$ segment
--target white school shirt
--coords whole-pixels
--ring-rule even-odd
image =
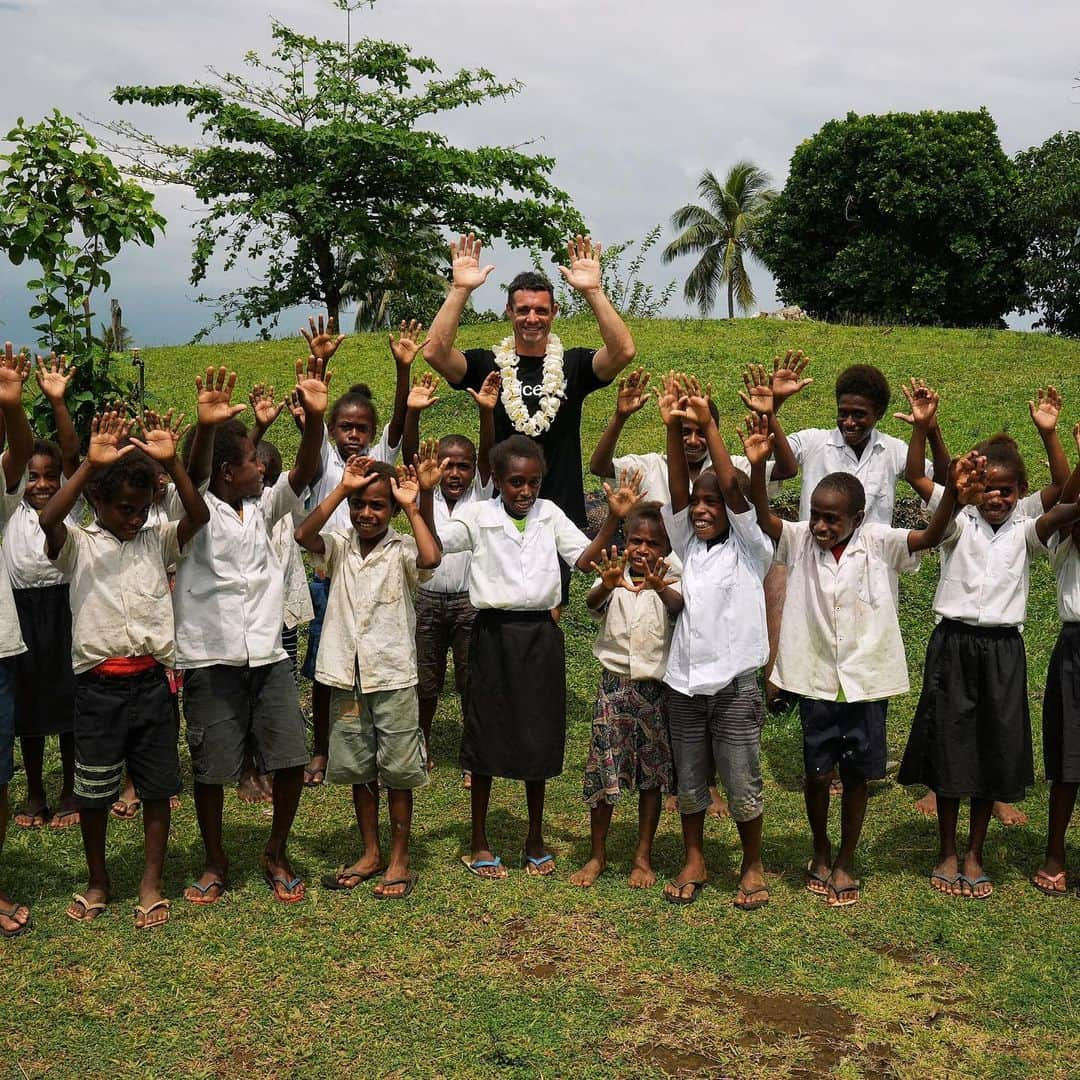
[[[336,445],[328,439],[324,439],[320,459],[321,473],[311,488],[310,510],[315,508],[340,484],[347,460],[341,457]],[[400,442],[392,447],[389,442],[389,423],[384,428],[379,441],[362,452],[362,456],[367,456],[378,462],[393,464],[400,450]],[[335,508],[326,523],[323,530],[347,533],[353,528],[346,498]]]
[[[178,565],[174,592],[177,668],[185,669],[219,665],[259,667],[288,658],[281,642],[284,583],[284,569],[270,537],[275,524],[287,515],[302,511],[302,498],[294,493],[284,471],[275,485],[262,491],[261,497],[243,500],[242,514],[207,490],[204,496],[211,518],[195,536]]]
[[[21,635],[21,630],[17,611],[15,607],[10,578],[7,573],[0,573],[0,659],[17,655],[26,651],[26,647]],[[2,491],[0,495],[0,532],[5,532],[8,523],[22,501],[26,483],[26,475],[24,471],[14,492]],[[2,486],[3,474],[0,470],[0,486]]]
[[[352,689],[359,673],[359,684],[365,692],[386,691],[414,686],[418,682],[413,595],[419,581],[429,576],[431,571],[417,569],[418,548],[413,537],[389,529],[377,546],[364,558],[355,530],[345,533],[323,531],[324,555],[314,557],[315,564],[332,579],[316,663],[316,681],[332,687]]]
[[[658,592],[652,589],[633,592],[624,588],[615,588],[599,609],[590,609],[590,613],[600,624],[593,648],[593,654],[605,670],[633,680],[662,680],[665,672],[674,623]],[[624,580],[629,584],[633,581],[628,567],[624,572]],[[670,587],[677,592],[681,591],[681,584],[677,579]],[[678,577],[677,571],[673,570],[666,576]],[[598,577],[593,586],[602,582]]]
[[[788,443],[803,473],[798,519],[809,520],[812,492],[825,476],[835,472],[850,473],[860,480],[866,495],[865,518],[866,523],[892,524],[897,482],[905,473],[908,448],[906,443],[874,428],[861,456],[857,457],[853,449],[847,445],[838,427],[830,429],[808,429],[788,435]],[[929,459],[926,464],[926,476],[932,476],[933,466]]]
[[[469,552],[464,551],[451,554],[445,554],[439,566],[428,579],[422,582],[420,588],[426,592],[443,594],[460,593],[468,591],[471,557]],[[435,487],[433,495],[433,516],[437,535],[441,536],[447,524],[467,505],[476,500],[491,500],[492,486],[490,479],[487,484],[482,483],[478,472],[471,483],[451,509],[439,485]]]
[[[936,620],[949,619],[974,625],[996,627],[1023,627],[1029,588],[1029,568],[1032,555],[1048,553],[1035,531],[1036,518],[1043,513],[1041,495],[1037,492],[1018,501],[1011,515],[995,532],[974,506],[964,506],[952,523],[940,546],[941,570],[933,606]]]
[[[13,589],[43,588],[65,583],[69,578],[47,557],[44,533],[39,524],[39,513],[22,498],[3,529],[3,558]],[[69,529],[82,523],[87,503],[80,497],[65,519],[65,524]]]
[[[692,532],[688,507],[675,514],[665,507],[664,516],[672,548],[683,562],[682,583],[684,606],[676,622],[663,681],[669,687],[685,695],[712,695],[733,681],[737,676],[752,672],[765,663],[769,653],[762,582],[773,557],[772,543],[758,526],[753,508],[738,514],[727,508],[730,532],[725,542],[710,546]]]
[[[663,507],[670,504],[667,456],[662,453],[649,453],[641,455],[629,454],[613,458],[612,464],[616,481],[621,483],[625,474],[634,471],[641,472],[641,490],[645,500],[659,502]],[[775,462],[771,458],[765,462],[767,489],[770,500],[777,497],[782,483],[771,480]],[[732,463],[736,470],[750,478],[751,467],[748,459],[741,455],[731,455]],[[707,454],[702,463],[702,470],[712,468],[711,458]]]
[[[165,667],[174,667],[174,617],[165,567],[181,557],[176,522],[142,530],[130,541],[122,542],[96,522],[86,526],[67,527],[67,538],[54,562],[69,577],[72,615],[72,664],[75,675],[92,669],[109,658],[151,655]]]
[[[1080,622],[1080,554],[1069,532],[1063,538],[1056,531],[1048,543],[1052,567],[1057,580],[1057,603],[1059,617],[1063,623]]]
[[[826,701],[846,700],[850,702],[881,700],[909,690],[907,663],[898,619],[897,574],[917,570],[921,557],[908,550],[908,530],[867,522],[855,530],[839,559],[815,542],[807,522],[784,522],[774,561],[788,566],[788,581],[776,664],[771,677],[778,687],[812,699]]]
[[[290,629],[313,620],[314,612],[300,548],[295,539],[295,533],[304,516],[288,514],[276,523],[271,534],[271,542],[275,549],[284,573],[283,604],[283,627]]]
[[[500,498],[472,502],[453,515],[439,535],[444,555],[464,551],[471,552],[469,583],[470,602],[476,609],[549,610],[561,603],[560,557],[571,569],[589,544],[588,537],[551,501],[537,498],[526,517],[524,534],[519,531]]]

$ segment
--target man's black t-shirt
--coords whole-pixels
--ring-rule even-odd
[[[541,488],[541,496],[555,503],[582,529],[586,524],[582,471],[581,416],[583,402],[587,395],[609,384],[594,374],[592,362],[596,349],[575,348],[564,351],[563,364],[566,381],[565,397],[549,429],[534,439],[543,447],[548,470]],[[526,408],[532,413],[538,410],[544,356],[519,358],[518,375]],[[478,389],[487,375],[496,368],[494,351],[487,349],[472,349],[464,353],[467,363],[466,373],[459,383],[452,384],[455,389]],[[496,441],[501,441],[515,432],[500,398],[494,413]]]

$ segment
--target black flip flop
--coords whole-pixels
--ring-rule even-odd
[[[397,885],[405,885],[406,887],[402,893],[394,895],[389,895],[379,892],[374,893],[375,899],[379,901],[402,900],[406,899],[411,893],[418,879],[418,875],[415,871],[405,877],[382,882],[383,889]]]
[[[663,894],[666,901],[674,905],[687,906],[694,903],[702,890],[707,886],[705,881],[694,880],[680,883],[674,881],[668,882],[680,892],[688,886],[692,886],[693,890],[689,898],[676,894],[670,894],[666,890]]]
[[[369,873],[363,874],[358,872],[348,871],[343,866],[335,873],[321,876],[320,883],[323,888],[332,891],[350,891],[356,888],[361,884],[382,873],[385,868],[381,867]],[[350,879],[356,879],[354,884],[346,884],[339,879],[343,878]]]

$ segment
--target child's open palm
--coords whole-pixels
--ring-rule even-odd
[[[901,390],[910,405],[911,413],[897,412],[893,414],[894,418],[912,425],[917,425],[928,430],[934,422],[939,404],[939,395],[920,378],[911,377],[909,385],[901,383]]]
[[[416,411],[422,411],[436,404],[440,399],[437,394],[439,383],[438,376],[430,372],[426,372],[423,376],[414,377],[407,399],[406,408]]]
[[[204,426],[214,426],[234,418],[246,410],[246,406],[242,404],[232,405],[232,398],[237,378],[236,371],[230,372],[222,366],[216,370],[212,367],[208,367],[205,380],[200,376],[196,376],[197,403],[197,422]]]
[[[145,411],[140,423],[143,434],[143,440],[131,437],[130,442],[160,464],[166,464],[175,458],[177,447],[186,430],[183,424],[183,413],[174,416],[171,408],[166,414],[160,415],[153,411]]]
[[[774,411],[774,394],[769,377],[766,373],[765,367],[760,364],[748,364],[744,367],[743,376],[744,390],[739,392],[739,396],[746,407],[760,415],[771,415]]]
[[[480,410],[491,411],[496,407],[501,389],[501,377],[498,371],[493,370],[486,375],[478,391],[466,387],[468,392],[473,398]]]
[[[423,324],[414,319],[408,322],[402,320],[400,324],[399,337],[395,340],[393,333],[389,334],[389,345],[395,361],[399,366],[407,367],[411,365],[416,357],[425,347],[428,343],[428,339],[419,340],[424,329]]]
[[[374,459],[369,456],[361,455],[352,455],[346,462],[340,483],[348,491],[350,496],[362,490],[376,480],[376,475],[370,472]]]
[[[711,423],[712,415],[709,406],[712,395],[711,383],[703,387],[698,379],[691,375],[683,375],[679,377],[682,393],[677,408],[671,411],[671,416],[689,420],[695,423],[703,430]]]
[[[317,322],[314,317],[309,316],[309,332],[301,328],[300,333],[307,343],[310,354],[325,363],[334,355],[340,345],[346,339],[344,334],[334,335],[335,324],[333,318],[329,318],[324,323],[324,317],[319,314]]]
[[[653,394],[656,399],[662,422],[667,426],[671,424],[678,409],[681,395],[680,374],[672,370],[661,378],[661,388],[654,388]]]
[[[423,442],[414,458],[414,469],[421,491],[433,490],[442,480],[443,474],[447,459],[440,460],[438,454],[438,440],[430,439]]]
[[[252,388],[249,397],[249,402],[254,413],[257,424],[263,429],[267,429],[275,422],[285,406],[287,400],[276,401],[274,387],[259,383]]]
[[[133,421],[116,411],[110,411],[93,418],[91,425],[91,432],[87,455],[87,460],[92,468],[102,468],[111,465],[135,449],[135,444],[120,445],[128,439]]]
[[[396,475],[391,481],[392,493],[396,501],[404,510],[417,503],[420,492],[420,486],[415,467],[402,465],[397,467]]]
[[[69,364],[65,354],[58,357],[55,353],[51,353],[48,361],[38,354],[35,375],[37,383],[45,397],[51,401],[59,401],[63,399],[76,370],[75,365]]]
[[[625,518],[643,498],[640,488],[642,476],[640,470],[630,470],[625,472],[618,488],[613,490],[610,484],[605,481],[603,487],[611,514],[619,518]]]
[[[1038,388],[1036,400],[1028,402],[1030,414],[1037,429],[1041,432],[1051,432],[1056,429],[1062,408],[1062,400],[1059,393],[1055,387]]]
[[[783,401],[801,391],[813,382],[813,378],[804,377],[804,373],[811,360],[800,350],[788,350],[783,358],[778,355],[773,358],[773,371],[771,382],[774,400],[774,407],[778,407]]]
[[[30,360],[26,354],[14,354],[12,342],[6,342],[3,361],[0,365],[0,408],[16,406],[21,403],[23,386],[30,373]]]
[[[986,484],[986,458],[972,451],[966,455],[952,461],[950,468],[951,479],[956,488],[958,504],[977,506],[983,501]]]
[[[295,363],[296,381],[296,390],[306,417],[314,416],[319,417],[325,414],[329,404],[328,388],[332,375],[326,368],[325,361],[311,354],[307,360],[306,369],[303,359],[297,359]]]
[[[657,592],[662,592],[669,586],[676,583],[677,578],[667,576],[671,570],[664,556],[658,556],[652,566],[647,568],[645,575],[641,583],[639,591],[651,589]]]
[[[752,466],[766,461],[772,452],[774,437],[770,431],[768,417],[762,414],[745,416],[745,431],[735,428],[742,443],[745,456]]]
[[[616,411],[619,416],[625,419],[632,415],[647,405],[650,397],[648,390],[650,374],[639,367],[624,378],[619,380],[616,407]]]
[[[613,590],[623,585],[626,562],[625,556],[619,553],[617,546],[612,545],[609,551],[603,551],[598,561],[590,563],[591,568],[601,580],[605,588]]]

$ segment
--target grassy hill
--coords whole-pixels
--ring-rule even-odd
[[[706,823],[711,886],[694,907],[680,909],[624,886],[637,825],[632,801],[616,809],[609,873],[589,892],[569,887],[568,872],[588,855],[588,823],[580,788],[597,677],[581,578],[567,618],[569,729],[565,774],[550,785],[548,838],[560,861],[558,877],[538,882],[517,871],[501,883],[469,878],[457,860],[467,841],[468,804],[454,762],[461,727],[457,701],[446,697],[436,720],[434,782],[417,796],[413,854],[421,879],[409,902],[376,904],[366,886],[349,895],[310,889],[308,902],[291,909],[274,903],[260,878],[257,859],[269,820],[227,794],[226,844],[234,861],[230,895],[210,910],[175,902],[172,924],[159,934],[135,935],[129,915],[141,866],[139,823],[113,821],[109,830],[114,899],[108,916],[85,928],[63,918],[67,895],[85,881],[78,833],[11,830],[0,866],[7,891],[34,904],[35,932],[3,946],[6,972],[0,1026],[4,1075],[285,1076],[613,1076],[1066,1077],[1080,1072],[1080,1028],[1075,988],[1080,901],[1046,899],[1027,883],[1046,839],[1046,784],[1039,782],[1023,806],[1032,820],[1022,829],[991,827],[986,864],[997,891],[986,905],[943,898],[927,885],[937,829],[912,811],[913,793],[885,782],[874,789],[861,850],[864,899],[854,910],[831,911],[801,887],[810,842],[801,797],[801,747],[797,715],[769,720],[763,742],[767,784],[764,857],[775,887],[769,908],[748,916],[731,908],[739,845],[730,821]],[[711,379],[728,435],[743,411],[735,393],[742,363],[798,346],[813,357],[814,385],[783,409],[788,430],[832,424],[834,375],[850,362],[876,363],[897,386],[911,375],[925,376],[942,394],[942,426],[954,452],[1004,427],[1020,440],[1034,486],[1048,474],[1025,404],[1040,384],[1055,383],[1066,400],[1062,439],[1075,460],[1070,427],[1080,416],[1078,346],[1026,333],[685,320],[633,324],[639,359],[654,374],[674,366]],[[285,388],[303,343],[295,341],[146,350],[148,388],[161,403],[191,408],[193,375],[213,363],[235,367],[245,390],[260,380]],[[356,856],[357,837],[346,790],[305,791],[290,853],[308,882]],[[938,565],[932,556],[900,588],[913,691],[890,707],[890,758],[900,758],[917,696]],[[1038,765],[1042,684],[1057,627],[1051,574],[1043,562],[1035,568],[1026,636]],[[339,353],[332,390],[365,380],[388,415],[393,368],[383,335],[350,338]],[[189,796],[174,819],[166,888],[176,898],[201,865],[201,848]],[[514,866],[526,831],[522,789],[497,783],[489,835],[506,862]],[[448,391],[426,422],[430,434],[476,430],[472,399]],[[630,421],[622,447],[637,452],[661,447],[663,435],[652,407]],[[656,846],[657,869],[670,875],[681,865],[678,817],[665,814]],[[610,390],[587,403],[583,434],[586,458],[613,404]],[[581,319],[558,325],[566,345],[597,343],[595,325]],[[489,345],[507,332],[503,325],[464,329],[460,346]],[[271,436],[289,457],[297,440],[282,422]],[[1080,853],[1071,839],[1072,879],[1080,881]],[[881,428],[904,437],[906,426],[889,417]],[[17,776],[10,793],[18,804],[24,788]]]

